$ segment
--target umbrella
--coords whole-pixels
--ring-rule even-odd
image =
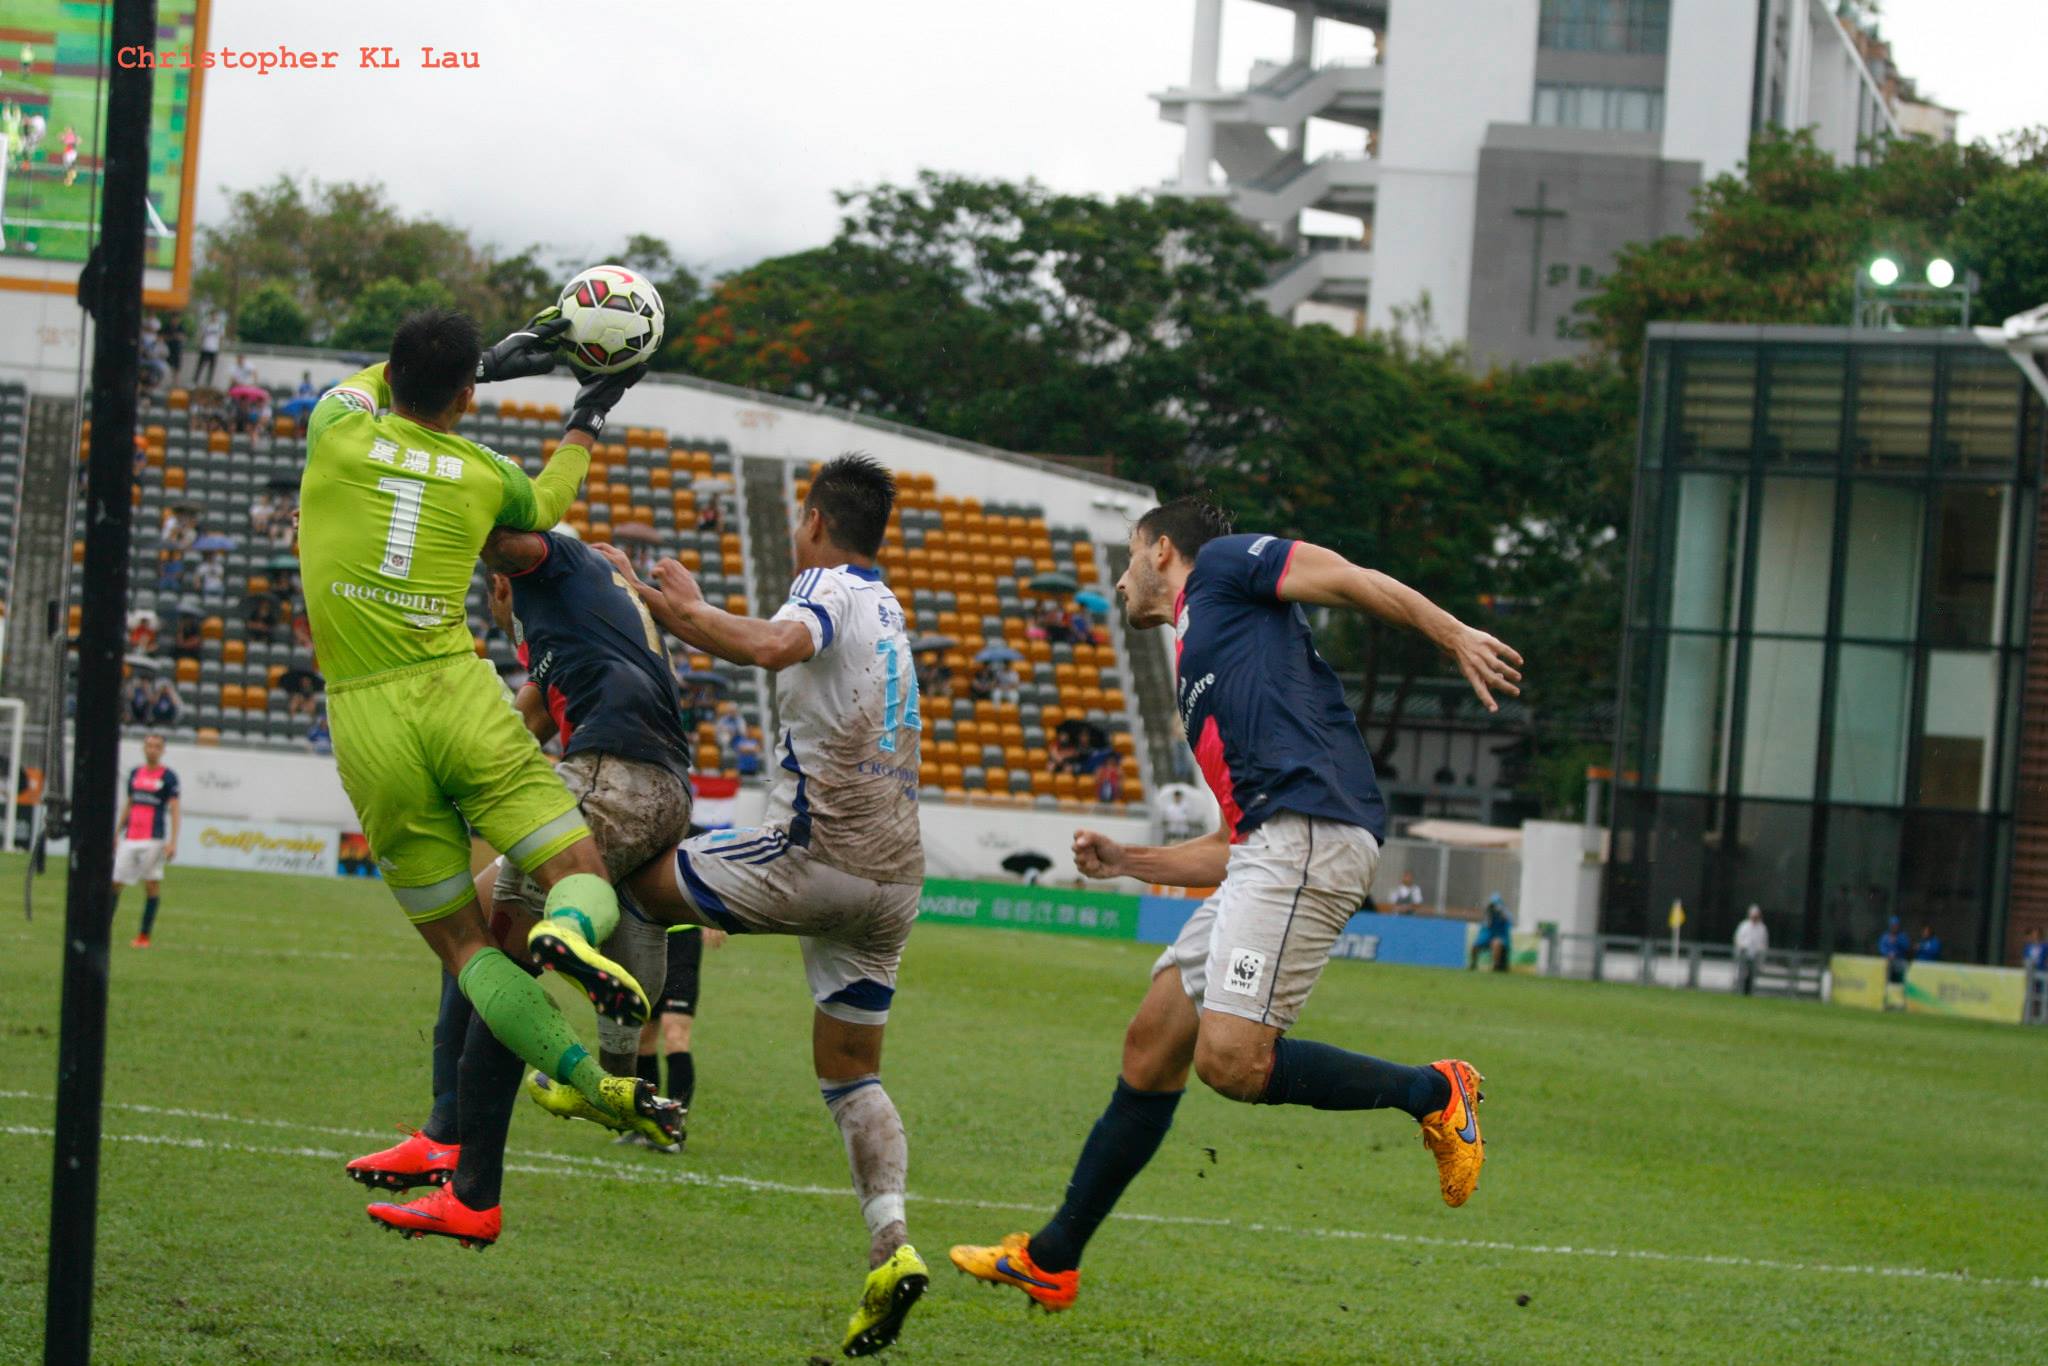
[[[270,396],[268,391],[256,385],[232,385],[228,391],[229,397],[241,402],[252,403],[268,402]]]
[[[1084,590],[1075,594],[1075,600],[1078,605],[1099,615],[1106,615],[1110,608],[1109,600],[1103,595],[1092,590]]]
[[[288,553],[279,553],[272,556],[268,563],[268,567],[273,570],[289,570],[296,571],[299,567],[299,561],[297,557]]]
[[[1029,580],[1028,587],[1035,591],[1047,593],[1072,593],[1078,586],[1077,582],[1072,576],[1057,572],[1049,572],[1036,575]]]
[[[997,664],[1015,662],[1022,659],[1023,655],[1013,648],[1003,644],[992,644],[985,647],[974,656],[976,662]]]
[[[717,672],[692,668],[677,673],[678,682],[712,685],[722,689],[729,689],[732,685],[730,678]]]
[[[644,544],[658,544],[660,537],[655,528],[644,523],[626,523],[612,528],[611,536],[616,541]]]
[[[143,672],[158,672],[170,666],[166,660],[144,654],[132,653],[124,656],[125,662],[135,670]]]
[[[306,690],[309,684],[315,690],[324,687],[324,680],[320,674],[312,670],[298,667],[286,669],[279,677],[278,686],[288,692],[296,692]]]
[[[285,491],[296,492],[302,483],[299,478],[290,476],[275,476],[266,481],[266,488],[273,491]]]
[[[913,653],[925,653],[935,651],[947,651],[957,648],[958,642],[954,637],[940,635],[919,637],[912,645]]]
[[[197,551],[204,553],[220,551],[233,551],[238,544],[235,538],[215,533],[208,533],[197,538],[192,548]]]
[[[1052,860],[1043,854],[1027,850],[1011,854],[1002,860],[1000,867],[1021,877],[1033,873],[1043,873],[1053,866]]]

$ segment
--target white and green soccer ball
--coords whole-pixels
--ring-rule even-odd
[[[647,277],[619,265],[603,264],[584,270],[565,285],[557,304],[569,324],[564,350],[574,367],[588,373],[612,373],[626,369],[652,357],[663,337],[664,309],[657,289]]]

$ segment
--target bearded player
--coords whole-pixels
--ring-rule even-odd
[[[1131,563],[1116,587],[1128,621],[1138,628],[1175,625],[1178,707],[1198,765],[1221,806],[1223,826],[1211,835],[1164,847],[1125,846],[1089,830],[1074,837],[1075,865],[1086,876],[1175,885],[1219,885],[1156,963],[1151,987],[1126,1033],[1121,1071],[1111,1101],[1084,1144],[1061,1208],[1037,1234],[1014,1233],[995,1246],[952,1248],[954,1265],[981,1280],[1016,1286],[1049,1310],[1072,1306],[1085,1243],[1161,1145],[1192,1069],[1212,1090],[1239,1102],[1347,1111],[1395,1107],[1419,1121],[1448,1205],[1463,1205],[1476,1186],[1484,1156],[1476,1112],[1480,1075],[1461,1059],[1408,1066],[1288,1036],[1346,921],[1369,891],[1387,822],[1370,757],[1336,676],[1314,647],[1304,605],[1349,608],[1418,632],[1452,657],[1489,711],[1493,692],[1518,693],[1520,655],[1493,637],[1461,623],[1410,588],[1315,545],[1268,535],[1236,535],[1222,510],[1191,496],[1146,512],[1130,535]]]
[[[607,562],[567,533],[516,532],[500,526],[483,545],[493,619],[514,639],[529,674],[514,703],[536,740],[561,739],[563,758],[556,770],[576,798],[613,882],[681,842],[690,828],[689,746],[667,650],[646,606]],[[493,1243],[503,1228],[500,1204],[506,1139],[522,1076],[521,1060],[489,1033],[446,973],[434,1033],[435,1105],[422,1129],[391,1149],[350,1161],[347,1174],[364,1184],[398,1191],[429,1184],[437,1188],[409,1204],[373,1203],[366,1212],[373,1221],[401,1232],[452,1237],[479,1248]],[[523,945],[546,900],[535,881],[501,859],[476,879],[483,913],[499,943]],[[609,948],[638,980],[660,982],[667,964],[667,935],[626,905]],[[600,1058],[606,1072],[636,1073],[639,1029],[600,1016]],[[663,1149],[682,1142],[681,1115],[655,1135],[630,1127],[629,1135]]]
[[[866,455],[846,455],[829,462],[814,476],[794,538],[796,575],[788,601],[767,621],[727,614],[705,601],[687,570],[671,559],[656,567],[657,588],[635,582],[659,623],[692,646],[732,662],[777,670],[781,731],[767,817],[760,828],[697,835],[626,881],[634,902],[658,922],[695,924],[737,933],[797,935],[814,1006],[812,1052],[821,1095],[841,1134],[870,1239],[869,1274],[841,1346],[849,1357],[878,1352],[895,1341],[909,1312],[928,1285],[928,1269],[906,1238],[907,1143],[900,1115],[878,1077],[883,1039],[901,956],[918,908],[924,868],[917,804],[920,733],[917,685],[903,611],[874,565],[894,503],[891,475]],[[629,563],[613,550],[614,567],[629,575]]]
[[[393,895],[494,1036],[525,1061],[574,1086],[593,1106],[623,1121],[674,1126],[677,1110],[631,1077],[608,1077],[572,1034],[538,982],[494,944],[479,908],[470,870],[470,827],[547,890],[544,918],[535,926],[527,950],[578,982],[601,1013],[635,1025],[647,1016],[647,998],[629,974],[597,951],[619,920],[616,899],[577,803],[503,697],[494,669],[475,654],[463,603],[479,551],[494,525],[537,531],[553,525],[573,500],[608,412],[646,368],[587,379],[578,394],[562,441],[539,476],[453,432],[480,382],[548,372],[564,323],[549,317],[483,351],[475,321],[450,309],[410,316],[395,332],[388,361],[368,367],[323,397],[310,416],[299,508],[302,578],[314,643],[328,680],[329,714],[337,770]]]

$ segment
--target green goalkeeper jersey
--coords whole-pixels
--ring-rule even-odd
[[[329,684],[345,683],[441,659],[474,654],[465,603],[482,544],[495,525],[538,531],[555,525],[574,498],[588,466],[588,449],[565,442],[532,480],[514,462],[458,435],[434,430],[389,411],[391,393],[382,362],[356,374],[320,399],[308,421],[306,465],[301,485],[299,538],[302,585],[319,665]]]

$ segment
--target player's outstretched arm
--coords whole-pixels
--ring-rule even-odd
[[[688,644],[735,664],[759,666],[775,672],[810,659],[817,649],[809,629],[795,621],[769,621],[728,613],[706,601],[691,571],[672,558],[656,563],[653,586],[638,579],[626,557],[613,546],[595,547],[645,600],[656,623]]]
[[[1229,857],[1229,838],[1221,828],[1189,841],[1162,846],[1126,846],[1095,831],[1076,831],[1073,847],[1076,869],[1090,878],[1132,877],[1142,881],[1174,886],[1213,886],[1223,881]]]
[[[1355,565],[1336,552],[1305,542],[1298,542],[1276,592],[1282,599],[1316,605],[1353,608],[1427,637],[1456,662],[1472,689],[1489,711],[1498,711],[1494,692],[1518,696],[1522,656],[1511,647],[1487,633],[1464,624],[1416,590],[1380,572]]]

